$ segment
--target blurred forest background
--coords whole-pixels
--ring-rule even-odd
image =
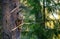
[[[19,12],[23,14],[24,22],[25,23],[22,27],[21,34],[21,39],[60,39],[60,0],[20,0],[20,5],[22,5],[22,8],[19,8],[22,10]],[[1,23],[2,19],[2,11],[1,4],[1,0],[0,1],[0,39],[1,39],[2,35],[1,33],[2,31],[2,21]]]
[[[0,0],[0,39],[2,38],[2,31],[1,33],[2,29],[2,10],[1,6],[2,4],[2,0]]]

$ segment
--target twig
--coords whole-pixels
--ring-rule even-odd
[[[16,27],[11,30],[12,31],[16,30],[17,28],[23,25],[23,23],[21,24],[20,25]]]

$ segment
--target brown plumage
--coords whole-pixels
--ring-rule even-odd
[[[23,23],[23,15],[22,14],[18,14],[17,19],[15,22],[16,24],[16,26],[18,26]],[[19,32],[21,29],[21,27],[18,27]]]

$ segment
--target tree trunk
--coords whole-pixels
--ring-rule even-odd
[[[17,14],[19,7],[19,0],[3,0],[2,5],[3,3],[3,9],[2,7],[3,11],[3,39],[20,39],[20,31],[19,33],[18,29],[15,29],[13,32],[12,29],[14,29],[16,26],[15,21],[17,18]],[[18,5],[18,7],[17,10],[16,10],[12,12],[11,11],[15,9]]]

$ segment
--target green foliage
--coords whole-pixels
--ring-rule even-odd
[[[39,11],[40,11],[42,7],[41,8],[39,0],[26,0],[28,1],[28,5],[29,3],[31,7],[32,5],[33,9],[31,10],[31,14],[34,13],[39,13]]]
[[[53,37],[55,38],[54,36],[57,36],[58,35],[59,31],[57,31],[57,27],[55,29],[46,29],[46,28],[44,28],[45,25],[44,25],[44,19],[42,19],[43,16],[41,15],[44,14],[45,12],[44,13],[42,12],[43,9],[42,7],[43,5],[41,5],[40,1],[43,3],[43,1],[46,2],[46,5],[45,8],[48,8],[48,12],[52,12],[52,11],[55,11],[57,8],[56,7],[57,7],[57,5],[59,5],[59,3],[57,4],[53,0],[45,0],[45,1],[44,0],[42,1],[42,0],[26,0],[28,5],[31,5],[27,7],[34,7],[30,10],[30,15],[32,15],[32,14],[35,15],[35,23],[33,23],[28,25],[29,27],[27,28],[30,30],[29,32],[27,32],[27,35],[29,35],[30,38],[32,39],[34,39],[34,38],[32,38],[32,35],[36,35],[37,36],[37,39],[41,38],[40,39],[53,39]],[[27,21],[31,23],[33,20],[31,19],[30,21]],[[29,17],[27,17],[26,21],[29,20]],[[50,6],[51,2],[53,5]],[[25,28],[27,25],[25,25]],[[39,14],[41,14],[39,15]],[[58,8],[59,9],[59,8]],[[41,16],[42,16],[42,17]],[[32,21],[31,21],[32,20]],[[55,26],[56,26],[56,25]],[[30,32],[31,31],[31,32]]]

